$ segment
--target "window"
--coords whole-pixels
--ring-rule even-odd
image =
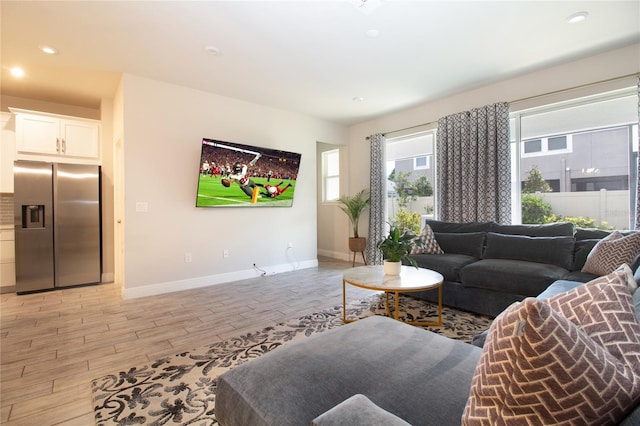
[[[542,151],[542,140],[540,139],[535,139],[537,140],[524,141],[524,153],[526,154],[533,153],[537,153]]]
[[[434,206],[435,169],[431,166],[434,152],[435,130],[422,133],[390,139],[386,142],[386,156],[387,222],[398,224],[401,228],[411,228],[414,232],[419,233],[426,217],[433,218]]]
[[[336,201],[340,195],[340,177],[339,149],[334,149],[336,150],[324,151],[322,154],[323,194],[323,201]]]
[[[429,156],[419,156],[414,158],[414,165],[413,169],[415,170],[419,170],[430,169],[431,167],[431,161],[432,155],[427,155]]]
[[[636,141],[638,96],[633,88],[523,111],[511,113],[513,167],[512,176],[514,207],[512,214],[515,223],[543,223],[566,220],[582,227],[593,227],[627,229],[631,226],[636,181],[635,168],[637,161]]]
[[[562,135],[558,136],[552,136],[529,140],[524,140],[522,143],[522,157],[548,155],[554,155],[571,152],[571,135]]]
[[[566,150],[567,148],[567,136],[560,136],[556,137],[548,138],[548,150],[551,151]]]

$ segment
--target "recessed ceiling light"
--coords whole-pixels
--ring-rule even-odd
[[[581,11],[572,14],[567,17],[566,19],[568,23],[576,23],[584,21],[588,16],[590,14],[586,11]]]
[[[205,46],[205,48],[204,48],[206,52],[214,56],[217,56],[221,54],[220,49],[214,46]]]
[[[354,102],[363,102],[364,100],[364,98],[362,97],[353,97],[352,100]]]
[[[14,77],[19,78],[23,77],[25,74],[24,70],[22,68],[18,67],[15,67],[11,68],[11,73]]]
[[[380,33],[379,30],[373,29],[371,29],[365,32],[366,36],[372,38],[376,38],[378,37]]]
[[[40,50],[44,53],[46,54],[53,55],[58,53],[58,50],[55,48],[50,46],[44,45],[42,46],[40,46]]]

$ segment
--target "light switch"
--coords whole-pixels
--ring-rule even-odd
[[[136,212],[148,212],[148,202],[136,202]]]

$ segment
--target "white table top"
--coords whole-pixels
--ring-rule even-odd
[[[422,268],[417,269],[412,266],[402,266],[400,275],[385,275],[381,265],[375,265],[371,266],[362,266],[346,270],[343,274],[343,280],[353,285],[373,290],[390,291],[414,291],[427,290],[442,284],[443,280],[443,276],[437,272],[428,269]]]

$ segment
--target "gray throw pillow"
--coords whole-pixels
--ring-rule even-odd
[[[572,269],[573,259],[574,237],[531,237],[519,235],[507,235],[492,233],[487,233],[486,248],[483,257],[485,259],[504,259],[521,260],[539,263],[555,265],[568,270]]]
[[[444,253],[450,253],[461,254],[474,257],[480,259],[482,255],[486,233],[482,232],[473,232],[471,233],[434,233],[436,241]]]
[[[354,426],[412,426],[400,418],[376,405],[365,396],[360,394],[356,394],[317,417],[312,422],[312,426],[341,426],[345,425]]]

